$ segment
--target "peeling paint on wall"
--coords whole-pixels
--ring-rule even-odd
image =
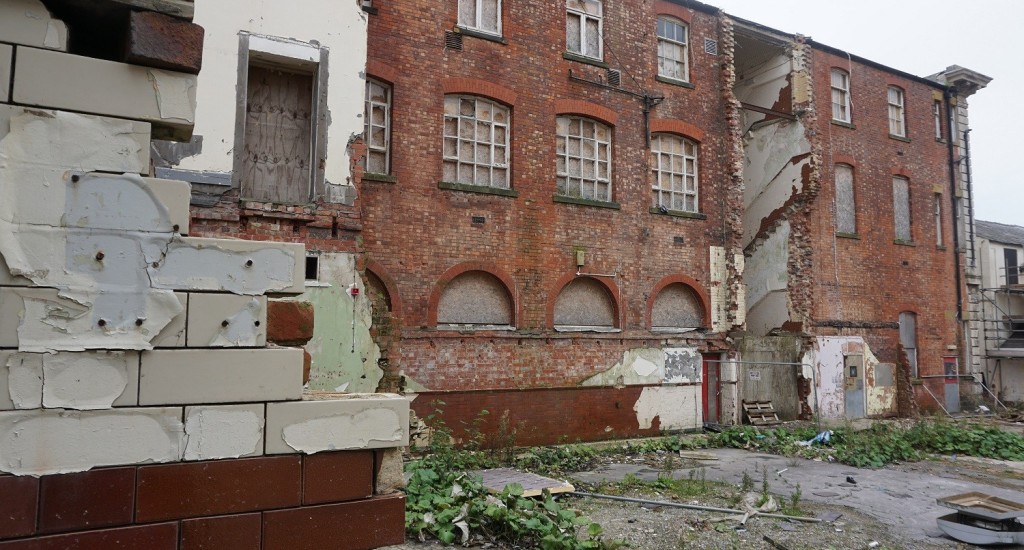
[[[184,453],[184,460],[207,460],[239,457],[262,454],[262,447],[264,420],[264,407],[261,403],[229,406],[207,406],[187,407],[184,429],[186,438]]]
[[[7,385],[10,398],[14,409],[37,409],[42,407],[43,379],[42,355],[36,354],[15,353],[9,357],[6,364],[8,377]]]
[[[656,384],[663,383],[665,375],[665,353],[659,348],[636,348],[625,352],[621,361],[610,368],[583,381],[580,386],[616,386]]]
[[[401,421],[393,411],[388,409],[370,409],[349,415],[339,415],[312,419],[284,427],[283,438],[287,445],[299,452],[312,453],[328,450],[361,449],[375,442],[396,443],[403,439]],[[394,428],[388,433],[388,427]]]
[[[764,336],[772,329],[780,326],[789,319],[788,296],[788,272],[790,223],[784,220],[757,248],[753,249],[747,263],[744,280],[747,291],[747,328],[754,336]]]
[[[664,382],[671,384],[681,384],[685,383],[698,384],[702,382],[702,356],[696,348],[666,348],[664,352],[665,356],[665,369]]]
[[[700,386],[675,386],[671,387],[650,387],[644,388],[634,406],[640,429],[648,429],[652,427],[656,418],[661,430],[681,430],[695,428],[703,424],[703,414],[700,397]]]
[[[111,352],[66,353],[48,354],[43,356],[43,374],[42,403],[45,408],[62,408],[82,410],[109,409],[128,390],[131,395],[137,397],[139,353]]]
[[[313,338],[304,346],[313,358],[311,369],[309,387],[318,390],[366,393],[375,391],[384,371],[378,367],[380,351],[370,336],[371,315],[370,302],[363,283],[355,269],[355,256],[351,254],[323,254],[319,256],[320,281],[330,286],[309,287],[301,299],[313,303],[316,321]],[[346,290],[353,282],[360,291],[359,295],[353,299]]]

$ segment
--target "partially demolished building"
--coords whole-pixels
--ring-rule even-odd
[[[197,76],[204,55],[218,56],[222,35],[204,46],[204,29],[192,22],[194,11],[216,7],[182,2],[6,0],[0,3],[0,548],[371,548],[403,541],[404,525],[400,448],[408,444],[408,402],[398,395],[305,393],[303,349],[275,345],[276,333],[293,342],[309,340],[312,327],[282,326],[267,311],[306,291],[304,244],[201,237],[190,213],[190,185],[153,175],[150,152],[153,138],[188,143],[196,121]],[[351,22],[355,43],[366,42],[358,6],[338,14]],[[265,48],[277,56],[308,51],[273,43]],[[352,89],[362,89],[356,70],[348,75]],[[358,118],[362,103],[354,101],[349,118]],[[230,15],[251,18],[241,6]],[[233,29],[229,41],[244,38]]]

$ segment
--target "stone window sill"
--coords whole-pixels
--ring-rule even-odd
[[[439,324],[436,328],[440,331],[472,332],[489,331],[515,331],[516,327],[508,325],[490,325],[462,324]]]
[[[603,208],[614,209],[618,210],[622,208],[619,203],[610,201],[602,201],[572,197],[556,194],[553,197],[553,202],[557,203],[570,204]]]
[[[395,176],[384,174],[365,172],[362,177],[363,181],[372,181],[386,183],[396,183],[397,179]]]
[[[861,236],[857,233],[841,232],[838,231],[834,234],[839,238],[843,238],[847,239],[860,240]]]
[[[509,43],[503,36],[460,26],[456,26],[453,31],[464,36],[476,38],[493,42],[505,45]]]
[[[451,182],[441,181],[438,184],[438,188],[441,189],[471,193],[495,195],[514,198],[519,196],[517,190],[467,184],[463,184]]]
[[[705,220],[707,219],[707,215],[702,213],[696,212],[681,211],[668,209],[664,209],[657,207],[650,207],[649,212],[656,215],[663,215],[672,217],[692,219]]]
[[[557,332],[585,332],[608,333],[620,333],[621,329],[615,327],[599,326],[572,326],[566,325],[560,326],[556,325],[553,329]]]
[[[895,135],[893,134],[889,134],[889,138],[892,139],[903,142],[910,143],[911,141],[910,139],[904,136]]]
[[[685,81],[669,77],[658,75],[656,77],[656,81],[671,85],[677,86],[685,88],[694,89],[695,87],[691,82]]]
[[[899,239],[896,239],[892,242],[897,245],[915,247],[918,245],[912,241]]]
[[[838,126],[850,129],[856,129],[855,125],[849,122],[832,119],[831,122],[832,125]]]
[[[600,67],[605,69],[610,68],[608,64],[599,59],[567,51],[563,53],[563,59]]]

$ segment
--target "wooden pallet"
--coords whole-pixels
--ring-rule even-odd
[[[775,410],[771,401],[753,401],[751,402],[743,401],[742,406],[750,424],[757,426],[771,425],[780,423],[780,420]]]

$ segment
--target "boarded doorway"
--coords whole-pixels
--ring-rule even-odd
[[[702,386],[703,402],[703,414],[705,422],[719,423],[721,414],[720,394],[721,396],[720,369],[721,362],[705,357],[703,361],[703,382]]]

